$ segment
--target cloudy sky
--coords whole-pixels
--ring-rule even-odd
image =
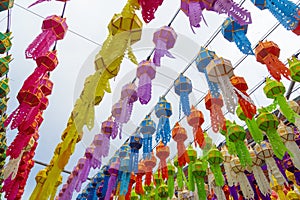
[[[58,42],[57,48],[58,52],[59,65],[51,75],[51,79],[54,83],[54,89],[49,99],[50,105],[44,113],[44,121],[40,129],[40,136],[39,143],[34,160],[47,163],[52,159],[54,149],[60,141],[60,136],[64,129],[76,99],[80,94],[85,77],[94,72],[93,60],[107,36],[107,25],[114,14],[120,12],[125,4],[126,0],[121,0],[113,2],[97,0],[76,1],[72,0],[67,3],[65,14],[69,30],[64,40]],[[196,35],[191,31],[188,19],[183,12],[179,13],[172,25],[178,35],[176,45],[171,51],[176,58],[172,59],[164,58],[153,83],[153,97],[149,104],[142,106],[137,102],[134,107],[131,120],[124,128],[122,140],[117,139],[111,143],[110,156],[118,149],[139,124],[146,114],[150,112],[160,96],[166,92],[173,82],[196,55],[201,45],[205,45],[226,18],[227,16],[205,11],[204,16],[208,26],[201,22],[201,28],[195,29]],[[34,1],[30,0],[16,1],[12,10],[11,29],[13,33],[13,45],[11,53],[14,59],[11,63],[9,73],[11,90],[8,113],[12,112],[18,105],[15,98],[23,82],[36,66],[34,61],[25,59],[25,49],[40,32],[43,18],[54,14],[61,15],[63,3],[54,0],[40,4],[29,9],[26,8]],[[75,152],[65,170],[71,171],[79,158],[83,156],[84,150],[91,143],[94,134],[98,133],[100,124],[110,115],[111,107],[120,97],[120,88],[134,78],[136,66],[125,59],[123,63],[119,74],[116,79],[111,81],[111,85],[113,93],[105,95],[103,102],[96,108],[96,126],[91,132],[85,130],[84,136],[81,142],[77,144]],[[164,0],[163,5],[158,10],[153,21],[148,24],[144,25],[142,40],[134,46],[134,52],[137,57],[138,61],[145,59],[153,47],[152,38],[152,33],[162,26],[167,25],[180,6],[180,0]],[[250,0],[248,0],[242,5],[251,12],[253,22],[248,28],[248,37],[253,46],[277,23],[276,19],[267,11],[261,11],[252,4]],[[236,75],[244,76],[250,89],[254,87],[268,75],[267,67],[257,62],[254,56],[248,56],[234,71]],[[280,59],[284,61],[299,49],[300,41],[294,33],[286,31],[282,26],[278,26],[267,38],[278,44],[281,49]],[[215,38],[208,46],[209,50],[214,50],[218,55],[230,60],[234,66],[243,56],[236,46],[223,38],[222,34],[217,34]],[[203,74],[199,73],[194,64],[184,73],[193,81],[193,92],[190,96],[192,105],[197,103],[207,91],[207,85]],[[172,126],[179,118],[179,99],[172,88],[166,97],[173,105],[173,114],[170,120]],[[35,186],[34,178],[38,171],[45,167],[36,164],[30,174],[24,194],[22,199],[28,199]],[[252,97],[257,106],[264,106],[270,104],[271,100],[267,99],[264,95],[261,87],[253,93]],[[210,122],[209,113],[205,108],[203,101],[198,106],[205,115],[205,122],[203,128],[209,127]],[[6,11],[0,14],[2,31],[6,31]],[[223,140],[222,136],[209,130],[209,134],[213,137],[215,144]],[[182,125],[187,128],[190,134],[187,143],[192,140],[191,129],[184,118]],[[17,132],[8,130],[7,136],[9,144]],[[172,149],[176,149],[176,143],[171,141],[170,145]],[[232,120],[237,118],[229,114],[225,116]],[[290,98],[298,96],[299,92],[295,91]],[[288,87],[290,81],[284,80],[284,84]],[[66,182],[67,175],[63,174],[63,182]],[[171,157],[175,155],[176,150],[172,152]],[[97,172],[91,171],[90,176]],[[158,121],[153,114],[153,120]],[[295,89],[300,85],[296,84]]]

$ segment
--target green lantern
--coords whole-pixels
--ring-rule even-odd
[[[228,136],[228,127],[233,123],[228,120],[226,120],[226,130],[222,129],[220,129],[220,133],[225,137],[226,143],[228,150],[229,154],[234,155],[236,155],[236,151],[235,146],[233,143],[234,142],[231,142]]]
[[[290,72],[291,72],[291,76],[292,80],[297,81],[295,82],[300,82],[300,62],[294,55],[290,61],[290,59],[288,60]]]
[[[12,44],[11,41],[11,32],[3,33],[0,32],[0,54],[3,54],[11,49]]]
[[[159,196],[161,200],[167,200],[168,196],[169,198],[168,190],[168,186],[163,183],[158,189],[158,196]]]
[[[236,152],[239,158],[242,165],[245,166],[247,165],[250,166],[252,165],[252,160],[250,154],[246,145],[245,145],[244,141],[246,137],[246,133],[243,127],[238,125],[234,123],[232,123],[228,128],[228,137],[231,143],[232,142],[235,146]]]
[[[238,105],[236,112],[236,113],[240,120],[245,121],[246,124],[251,135],[253,139],[256,143],[260,143],[263,139],[263,134],[261,130],[259,129],[257,125],[254,117],[251,119],[247,118],[244,113],[240,105]]]
[[[183,190],[184,184],[183,180],[184,178],[183,170],[181,166],[179,166],[178,159],[177,155],[174,159],[173,164],[174,162],[174,166],[177,168],[177,174],[176,179],[177,177],[177,183],[179,190]]]
[[[203,157],[206,157],[208,153],[209,149],[210,150],[212,146],[212,139],[208,136],[207,132],[204,132],[204,136],[205,144],[202,150],[203,150]]]
[[[196,183],[197,187],[198,195],[199,200],[206,200],[206,195],[205,186],[204,177],[206,176],[207,168],[207,162],[202,161],[198,160],[192,165],[192,174]]]
[[[0,58],[0,77],[1,77],[7,74],[9,69],[9,64],[11,61],[12,60],[11,55],[10,55]]]
[[[149,184],[151,185],[144,185],[144,188],[146,192],[146,196],[145,194],[146,198],[146,199],[150,199],[151,193],[153,192],[154,188],[153,183]]]
[[[132,190],[130,198],[130,200],[138,200],[139,198],[139,196],[134,192],[136,191]]]
[[[214,145],[210,151],[208,153],[207,161],[209,162],[210,166],[210,168],[213,174],[214,174],[215,180],[217,186],[223,186],[224,184],[224,180],[221,169],[220,164],[224,161],[222,153],[217,149],[215,145]]]
[[[263,109],[261,109],[260,112],[259,116],[258,116],[256,121],[260,129],[265,132],[271,145],[275,155],[280,159],[282,159],[286,152],[288,151],[281,139],[280,135],[277,133],[277,129],[279,124],[279,122],[276,116],[270,113]]]
[[[168,162],[167,166],[168,170],[168,181],[167,179],[168,190],[169,198],[173,198],[172,197],[174,193],[174,182],[175,168],[172,164],[171,162]]]
[[[7,106],[7,102],[9,98],[3,97],[4,98],[0,98],[0,114],[2,115],[6,112]]]
[[[155,184],[155,199],[158,199],[158,189],[163,182],[163,180],[159,174],[157,170],[156,173],[153,175]]]
[[[190,161],[188,167],[188,188],[189,190],[194,192],[195,190],[195,185],[192,168],[193,168],[193,166],[197,158],[197,153],[190,144],[187,150],[187,153]]]
[[[8,78],[5,78],[1,80],[0,83],[0,98],[2,98],[6,97],[9,92],[10,91],[9,86],[8,84],[9,80]]]

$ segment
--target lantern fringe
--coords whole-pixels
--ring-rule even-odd
[[[298,169],[300,169],[300,151],[298,145],[294,142],[296,141],[288,141],[284,143],[286,144],[285,145],[289,151],[294,155],[292,156],[291,157],[291,158],[295,167]]]
[[[237,105],[237,96],[228,76],[219,76],[218,79],[219,84],[221,91],[222,89],[223,99],[227,109],[230,113],[235,114],[235,109]]]
[[[160,117],[158,126],[157,127],[156,140],[155,138],[156,142],[159,142],[161,136],[161,138],[164,145],[165,145],[170,141],[171,135],[171,130],[170,125],[169,118],[163,116],[161,117]]]
[[[200,27],[200,24],[202,17],[205,23],[206,23],[202,13],[202,10],[199,2],[190,2],[189,5],[189,10],[188,12],[190,24],[192,31],[195,33],[192,27]]]
[[[212,164],[214,165],[210,165],[210,168],[215,178],[215,182],[217,186],[223,186],[224,184],[224,179],[221,168],[219,164]]]
[[[272,77],[278,81],[280,81],[281,77],[281,73],[286,79],[290,80],[289,75],[290,77],[290,70],[274,55],[270,53],[265,57],[265,63],[268,69],[268,70],[272,76]]]
[[[278,184],[282,186],[285,184],[287,184],[287,182],[285,178],[280,171],[274,159],[275,158],[269,157],[271,158],[266,158],[265,161],[266,162],[268,171],[271,175],[269,175],[269,177],[273,177],[271,176],[273,175],[277,181]],[[273,182],[272,178],[270,178],[271,180],[271,182]]]
[[[263,134],[261,130],[259,129],[254,117],[252,119],[246,118],[245,123],[246,121],[247,126],[252,137],[256,143],[260,144],[263,140]]]
[[[77,176],[77,180],[75,188],[76,192],[80,192],[83,181],[84,183],[88,177],[90,171],[91,165],[91,159],[87,159],[86,157],[84,164],[83,163],[83,167],[79,172]]]
[[[152,86],[150,77],[145,73],[144,74],[143,73],[139,79],[139,85],[137,91],[137,95],[141,104],[146,104],[151,100],[151,96]]]
[[[233,171],[232,170],[231,164],[227,162],[224,162],[224,167],[225,171],[228,184],[230,187],[234,185],[234,181],[236,178],[234,175]]]
[[[180,95],[180,105],[181,103],[183,113],[187,116],[189,116],[191,112],[189,98],[189,93],[185,92],[181,92]]]
[[[212,96],[214,97],[212,98],[218,98],[220,95],[219,88],[218,84],[210,81],[207,73],[207,71],[205,68],[204,72],[209,88],[210,91]]]
[[[170,58],[176,58],[167,50],[167,46],[166,42],[161,39],[158,39],[157,42],[155,49],[153,60],[153,62],[156,66],[160,66],[161,64],[161,58],[165,56],[165,55]]]
[[[183,176],[184,176],[183,172],[182,167],[178,166],[177,169],[177,181],[178,187],[181,191],[183,188]]]
[[[193,130],[195,143],[195,147],[197,143],[201,149],[205,146],[205,140],[203,131],[201,127],[202,126],[197,127],[194,127]]]
[[[213,131],[216,133],[223,127],[225,122],[225,118],[222,111],[220,106],[218,105],[213,104],[211,109],[210,114],[211,122]]]
[[[3,177],[4,180],[9,179],[14,180],[16,176],[18,171],[18,167],[19,167],[22,156],[23,156],[24,150],[22,150],[20,154],[19,154],[17,158],[13,159],[10,159],[9,161],[4,168]]]
[[[117,180],[117,176],[113,175],[111,175],[108,182],[108,186],[106,191],[105,198],[104,200],[110,200],[111,195],[115,186]]]
[[[233,200],[238,200],[238,194],[237,194],[235,186],[231,186],[229,187],[230,193],[231,197],[232,195]]]
[[[143,159],[149,158],[149,159],[151,158],[152,144],[152,135],[147,134],[147,136],[146,138],[145,136],[146,134],[144,134],[143,143]]]
[[[240,161],[241,165],[245,167],[246,165],[251,166],[252,164],[252,159],[250,155],[249,151],[244,142],[245,141],[241,141],[239,140],[234,142],[236,151]]]
[[[272,190],[268,181],[265,175],[260,166],[255,165],[254,164],[252,168],[254,176],[260,191],[261,191],[264,196],[269,195],[267,194],[271,194]]]
[[[36,1],[27,7],[29,8],[35,5],[42,3],[46,1],[52,1],[50,0],[38,0]]]
[[[294,3],[288,0],[267,0],[266,3],[267,8],[268,8],[275,18],[288,30],[293,30],[297,27],[298,23],[297,16],[299,17],[299,14],[296,12],[299,10],[298,6]]]
[[[237,178],[242,192],[244,197],[247,199],[254,199],[254,192],[249,182],[249,181],[246,176],[245,173],[241,172],[240,172],[238,173],[237,174]]]
[[[138,174],[137,173],[136,181],[135,192],[140,195],[144,194],[144,191],[142,183],[143,182],[142,177],[144,175]]]
[[[151,169],[146,171],[145,180],[145,185],[150,186],[151,182],[152,182],[152,178],[153,174],[152,175],[152,170]]]
[[[119,182],[121,182],[120,189],[120,195],[126,195],[126,193],[127,193],[130,180],[130,175],[132,175],[128,172],[124,172],[123,171],[122,176],[121,180],[123,180]]]
[[[235,43],[241,52],[247,55],[254,55],[254,53],[252,49],[251,44],[249,40],[246,36],[242,31],[236,31],[238,32],[234,32],[234,39]]]
[[[194,192],[195,190],[195,179],[194,179],[192,166],[193,166],[195,162],[194,163],[193,161],[189,163],[188,168],[188,187],[189,191],[190,191]],[[197,180],[196,181],[197,183]]]
[[[268,138],[271,145],[274,153],[276,157],[280,158],[278,159],[283,159],[284,156],[287,151],[290,155],[292,155],[285,145],[284,144],[276,129],[272,129],[267,132],[267,134]]]
[[[197,180],[196,178],[197,192],[199,200],[206,200],[206,196],[205,185],[204,178],[198,178]]]
[[[276,100],[280,107],[280,109],[282,113],[290,122],[295,123],[295,117],[300,117],[297,113],[295,113],[291,107],[289,105],[286,99],[283,95],[280,95],[276,97]]]
[[[174,177],[172,176],[168,176],[167,184],[168,186],[168,192],[169,198],[172,198],[174,194]]]
[[[139,155],[138,151],[133,151],[135,152],[131,152],[130,155],[129,171],[132,172],[133,172],[137,173],[138,169],[138,161],[139,163],[138,159]]]
[[[10,158],[14,159],[18,158],[21,153],[22,150],[26,147],[29,142],[30,138],[31,140],[32,135],[29,135],[18,133],[13,142],[11,144],[7,149],[6,151],[6,155],[12,157]]]

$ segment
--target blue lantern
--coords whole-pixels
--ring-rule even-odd
[[[151,157],[152,145],[152,135],[155,133],[156,129],[156,125],[154,121],[153,121],[149,115],[148,114],[142,122],[141,121],[140,128],[140,132],[143,136],[143,158],[149,158]]]
[[[135,172],[135,174],[138,170],[139,154],[139,150],[142,146],[142,139],[139,133],[138,132],[136,133],[130,137],[130,141],[129,146],[131,147],[130,160],[129,171],[131,172]]]
[[[251,43],[250,42],[246,36],[248,25],[243,25],[243,26],[239,24],[236,21],[229,17],[229,18],[226,19],[222,25],[222,31],[221,31],[225,39],[226,39],[230,42],[234,42],[242,53],[248,55],[254,55],[254,53],[251,47]]]
[[[172,114],[172,108],[170,103],[166,101],[165,97],[160,97],[159,102],[156,104],[155,109],[155,113],[157,117],[158,119],[159,117],[159,123],[157,127],[156,140],[157,143],[161,138],[163,143],[165,146],[170,140],[171,136],[171,132],[169,118]]]
[[[217,98],[220,96],[218,84],[210,81],[208,77],[207,71],[206,68],[212,59],[213,60],[216,55],[214,51],[211,51],[203,47],[201,47],[195,62],[196,62],[197,67],[199,72],[200,72],[204,73],[208,84],[208,86],[212,96],[215,98]]]
[[[101,188],[100,199],[104,199],[105,197],[106,191],[107,193],[109,178],[110,178],[109,167],[110,166],[107,165],[103,166],[103,170],[104,178],[103,185],[102,183],[99,188],[100,190]]]
[[[128,187],[130,180],[131,173],[129,169],[130,165],[130,154],[127,150],[125,156],[121,158],[121,163],[119,171],[119,173],[121,172],[122,176],[121,174],[120,184],[121,182],[120,189],[120,195],[122,196],[126,195],[128,191]]]
[[[190,79],[182,74],[180,74],[180,76],[174,81],[174,85],[175,93],[180,96],[180,104],[179,113],[181,113],[181,107],[183,111],[183,113],[187,116],[189,116],[191,112],[190,107],[189,99],[189,95],[192,91],[192,84]]]
[[[300,7],[294,3],[288,0],[251,0],[253,4],[261,10],[268,9],[277,20],[288,30],[294,30],[297,28],[299,21],[299,17],[300,17],[299,13]]]

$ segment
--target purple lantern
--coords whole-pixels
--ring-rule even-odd
[[[108,187],[106,192],[105,199],[103,200],[110,200],[111,195],[114,188],[116,184],[117,179],[120,165],[120,161],[118,157],[116,160],[116,161],[111,164],[109,170],[108,170],[110,174],[109,182],[108,183]]]

